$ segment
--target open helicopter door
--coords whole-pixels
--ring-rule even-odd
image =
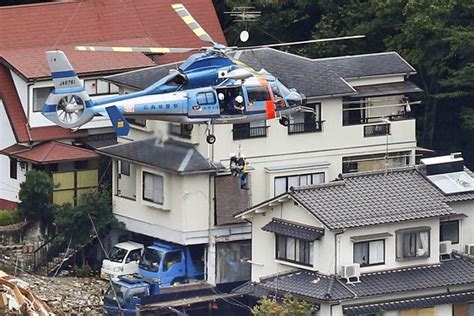
[[[205,120],[219,117],[220,113],[218,100],[214,89],[206,88],[201,89],[188,90],[188,117],[191,119],[201,119]]]

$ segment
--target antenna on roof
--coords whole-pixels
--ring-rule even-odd
[[[248,41],[249,37],[248,27],[250,22],[254,22],[261,15],[261,11],[255,10],[255,7],[240,6],[235,8],[230,12],[224,12],[224,14],[227,14],[233,17],[233,22],[243,22],[244,26],[244,30],[239,34],[240,41],[244,43]]]

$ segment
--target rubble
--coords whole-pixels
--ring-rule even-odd
[[[50,277],[22,274],[18,278],[29,284],[28,290],[47,303],[49,307],[55,315],[103,315],[102,304],[102,300],[103,294],[109,285],[109,282],[96,278],[89,277],[85,278],[67,277],[58,276],[56,277]]]

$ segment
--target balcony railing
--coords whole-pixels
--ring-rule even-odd
[[[390,124],[386,123],[381,123],[383,124],[377,124],[364,126],[364,137],[382,136],[389,135],[390,133]]]
[[[244,127],[238,127],[234,126],[233,130],[233,139],[236,140],[253,138],[266,137],[267,135],[267,126],[251,127],[248,126]]]
[[[313,132],[320,132],[322,129],[322,125],[323,121],[309,121],[311,122],[291,123],[288,127],[288,134],[308,133]]]

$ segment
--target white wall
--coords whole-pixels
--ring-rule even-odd
[[[457,202],[449,203],[450,207],[457,213],[461,213],[466,215],[469,217],[464,218],[460,221],[459,244],[453,244],[453,249],[464,252],[464,244],[474,244],[474,201],[463,201]]]
[[[17,179],[10,178],[10,161],[9,157],[4,155],[0,155],[0,198],[12,201],[18,201],[19,183],[24,180],[24,172],[21,170],[19,162],[17,167],[18,173]],[[2,100],[0,100],[0,149],[6,148],[16,143],[12,128],[10,125],[8,117],[3,104]]]

